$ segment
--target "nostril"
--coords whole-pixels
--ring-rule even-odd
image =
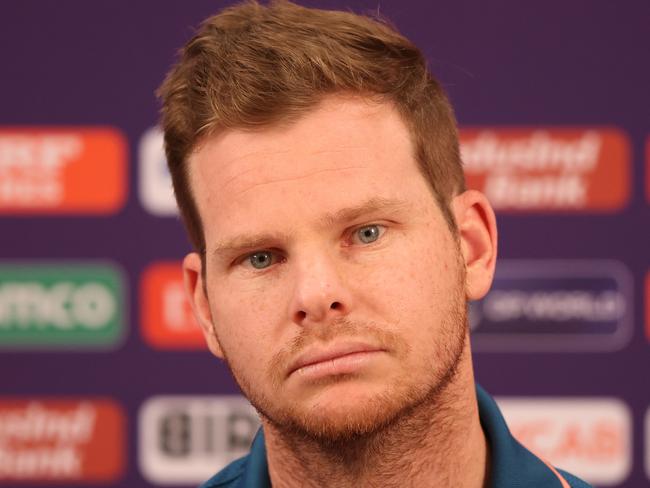
[[[297,314],[297,316],[299,320],[303,320],[305,319],[307,314],[303,311],[299,311]]]
[[[333,302],[330,306],[331,309],[336,310],[340,309],[341,308],[341,304],[338,302]]]

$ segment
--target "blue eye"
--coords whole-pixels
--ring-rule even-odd
[[[369,225],[357,229],[356,234],[358,238],[361,242],[366,244],[371,243],[377,240],[380,236],[382,232],[382,226],[376,225]]]
[[[258,251],[248,256],[248,260],[253,267],[257,269],[263,269],[271,265],[274,261],[273,257],[273,253],[269,251]]]

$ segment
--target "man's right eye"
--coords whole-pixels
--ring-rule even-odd
[[[257,252],[250,254],[247,259],[250,263],[253,268],[258,269],[262,269],[266,268],[278,260],[275,258],[274,253],[270,251],[257,251]]]

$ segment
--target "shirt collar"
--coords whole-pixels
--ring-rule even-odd
[[[523,446],[512,436],[502,415],[494,399],[480,386],[476,385],[477,397],[481,424],[489,446],[490,464],[490,482],[487,486],[502,488],[518,488],[524,486],[542,486],[551,488],[563,486],[558,477],[548,465]]]
[[[247,462],[239,485],[241,488],[248,487],[271,488],[264,438],[263,429],[260,427],[253,441],[250,452],[247,458]]]

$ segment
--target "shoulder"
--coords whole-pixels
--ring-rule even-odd
[[[593,488],[589,484],[573,475],[565,471],[558,469],[558,471],[565,479],[569,484],[571,488]]]
[[[243,488],[247,487],[266,488],[271,488],[270,479],[268,473],[268,466],[266,458],[266,452],[263,432],[260,428],[254,438],[249,454],[231,463],[199,487],[200,488]]]
[[[235,487],[243,475],[247,461],[248,456],[245,456],[231,463],[208,480],[201,484],[199,488],[224,488]]]

